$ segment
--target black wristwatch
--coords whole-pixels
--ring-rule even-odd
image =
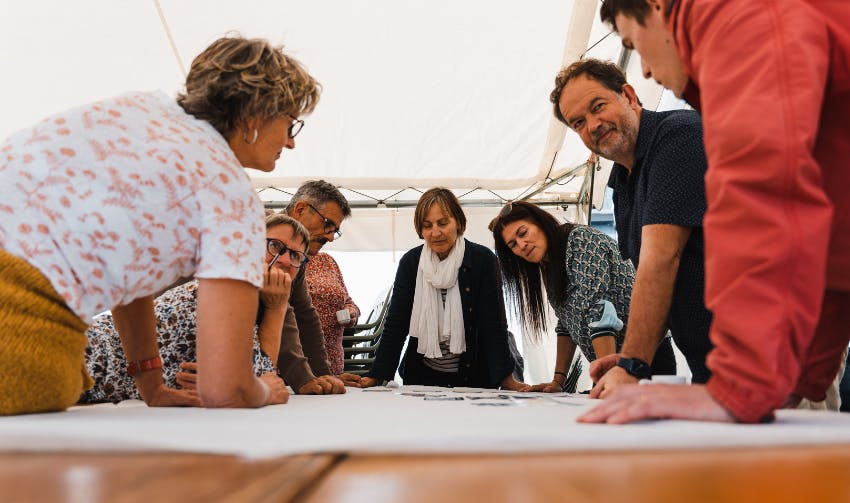
[[[637,358],[627,358],[621,357],[618,361],[617,365],[625,370],[631,375],[639,379],[649,379],[652,374],[651,366],[646,362]]]

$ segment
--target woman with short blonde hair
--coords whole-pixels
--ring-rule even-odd
[[[303,122],[299,117],[312,111],[320,94],[318,84],[298,62],[264,40],[227,37],[214,42],[192,62],[184,92],[175,100],[161,93],[134,92],[64,111],[7,138],[0,149],[0,292],[0,415],[65,410],[92,384],[83,359],[86,329],[95,315],[110,309],[127,357],[126,369],[148,405],[189,405],[211,407],[254,407],[287,401],[285,383],[275,376],[254,377],[250,363],[252,326],[257,310],[257,289],[263,285],[264,211],[243,167],[271,171],[284,149],[292,149]],[[181,277],[198,278],[198,324],[197,357],[202,377],[197,393],[171,388],[162,383],[162,363],[156,343],[153,295]]]

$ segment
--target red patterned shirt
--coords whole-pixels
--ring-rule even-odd
[[[320,253],[310,258],[306,266],[305,276],[313,305],[320,319],[329,366],[331,373],[337,375],[343,372],[343,360],[342,335],[345,327],[339,323],[336,317],[336,312],[343,309],[353,308],[359,318],[360,313],[359,309],[348,294],[340,269],[334,259],[328,253]]]

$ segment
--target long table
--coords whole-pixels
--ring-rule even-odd
[[[111,502],[130,501],[159,502],[252,501],[273,502],[294,501],[310,503],[483,502],[718,502],[850,502],[850,445],[813,447],[627,452],[589,452],[528,455],[375,455],[315,454],[289,456],[257,461],[234,456],[173,453],[0,453],[0,502]]]
[[[779,411],[775,425],[721,425],[676,421],[654,422],[620,426],[575,424],[574,417],[594,404],[577,396],[518,397],[462,393],[456,390],[402,390],[375,392],[352,390],[345,395],[325,397],[294,396],[288,405],[249,410],[149,408],[140,403],[75,408],[65,413],[0,418],[0,503],[11,501],[63,502],[162,501],[196,502],[215,501],[383,502],[668,501],[757,502],[850,502],[850,414],[804,411]],[[505,406],[477,406],[485,402],[506,402]]]

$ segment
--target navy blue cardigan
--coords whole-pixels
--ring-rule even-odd
[[[461,355],[458,381],[462,386],[492,388],[498,388],[500,382],[514,370],[515,362],[510,352],[504,302],[497,259],[491,250],[465,239],[465,252],[458,276],[465,327],[466,351]],[[382,380],[390,380],[394,377],[403,345],[409,331],[419,259],[424,244],[406,252],[399,262],[384,330],[372,369],[367,376]],[[426,368],[422,361],[423,355],[416,351],[418,343],[417,338],[410,338],[399,373],[406,384],[433,384],[423,381],[422,372]]]

